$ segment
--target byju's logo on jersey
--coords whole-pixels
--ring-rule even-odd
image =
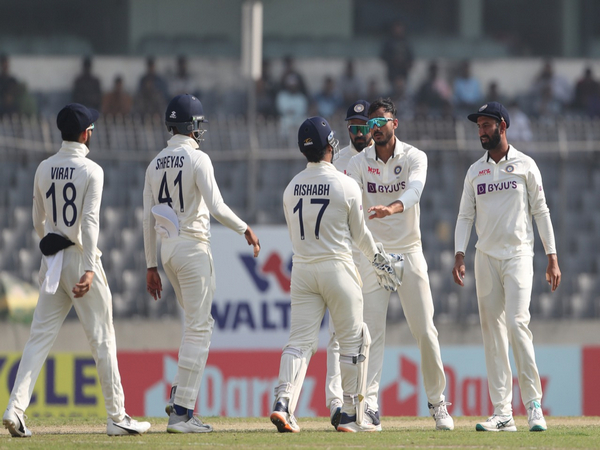
[[[488,193],[507,190],[512,189],[517,189],[517,181],[505,181],[507,182],[493,183],[486,184],[484,183],[477,185],[477,194],[480,195]]]
[[[281,256],[276,252],[272,252],[263,264],[259,264],[252,254],[243,254],[239,255],[243,263],[254,283],[257,289],[261,292],[268,291],[270,284],[267,274],[272,274],[277,281],[282,291],[287,293],[290,292],[292,261],[291,256],[286,264]]]
[[[389,185],[378,185],[375,183],[367,182],[367,193],[389,193],[398,192],[405,189],[406,183],[405,181],[401,181],[397,183]]]

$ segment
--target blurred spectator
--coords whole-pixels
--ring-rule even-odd
[[[356,76],[353,59],[347,59],[345,69],[338,82],[339,89],[342,96],[344,104],[352,104],[356,98],[362,98],[364,91],[364,82]]]
[[[417,92],[415,99],[417,114],[423,116],[427,116],[431,115],[435,116],[448,115],[451,111],[451,106],[450,102],[451,96],[451,90],[449,85],[445,79],[439,73],[439,65],[433,60],[428,67],[428,74],[426,80],[422,83]]]
[[[392,99],[393,102],[397,109],[397,118],[406,120],[410,120],[414,118],[414,103],[412,98],[407,91],[406,82],[405,78],[399,75],[393,80],[392,87],[392,91],[386,96]]]
[[[372,102],[382,96],[382,93],[379,87],[379,86],[378,82],[376,78],[371,78],[368,83],[366,97],[369,102]]]
[[[414,57],[412,49],[406,37],[406,28],[404,24],[397,21],[392,24],[390,31],[390,35],[384,42],[380,56],[386,65],[388,79],[391,84],[395,78],[399,75],[407,79],[412,66]]]
[[[16,78],[10,75],[9,60],[7,55],[2,54],[0,57],[0,115],[18,113],[19,111],[18,99],[19,93],[19,84]]]
[[[295,69],[295,63],[293,57],[289,55],[284,57],[283,62],[284,66],[283,73],[281,77],[280,85],[283,86],[285,82],[289,75],[293,75],[296,77],[299,91],[308,99],[309,95],[304,79],[300,73]]]
[[[571,98],[571,88],[568,81],[563,77],[555,74],[553,65],[550,60],[546,60],[543,65],[541,71],[534,81],[532,88],[532,96],[535,102],[539,102],[543,101],[547,102],[550,98],[554,101],[559,102],[561,106],[570,104]]]
[[[583,77],[578,80],[576,84],[572,106],[575,111],[579,113],[591,116],[600,116],[600,82],[594,79],[593,73],[591,67],[586,67],[584,71]]]
[[[142,76],[139,81],[139,88],[140,92],[146,86],[145,90],[148,90],[148,83],[151,83],[156,91],[162,96],[165,103],[169,100],[169,96],[168,89],[167,85],[163,78],[159,76],[156,72],[155,60],[154,57],[148,57],[146,60],[146,72]]]
[[[330,76],[325,76],[321,91],[315,95],[314,100],[317,112],[318,115],[327,119],[331,118],[344,104],[343,99],[341,95],[336,88],[334,79]]]
[[[541,120],[553,123],[558,116],[562,113],[562,104],[553,94],[551,85],[544,85],[541,92],[534,100],[533,103],[533,112],[536,117]]]
[[[256,83],[256,91],[257,113],[267,118],[275,118],[278,114],[275,102],[278,90],[278,85],[272,77],[271,73],[270,62],[265,59],[262,64],[261,78]]]
[[[503,104],[509,103],[505,95],[500,92],[497,81],[492,81],[488,84],[488,88],[485,95],[484,101],[486,103],[494,101]]]
[[[103,114],[118,115],[125,115],[130,113],[132,109],[132,97],[123,89],[123,79],[121,75],[117,75],[114,80],[113,89],[105,94],[103,97],[102,106],[102,110]]]
[[[290,145],[294,145],[296,140],[295,134],[299,125],[305,120],[309,106],[308,98],[300,91],[300,81],[297,75],[293,73],[290,73],[283,79],[282,88],[278,93],[276,99],[276,104],[277,110],[280,116],[280,125],[282,137],[287,140]]]
[[[515,99],[508,104],[508,110],[510,118],[510,137],[511,141],[520,142],[531,142],[533,139],[533,134],[531,128],[531,123],[529,118],[525,112],[520,108],[519,104]]]
[[[91,73],[92,67],[92,62],[90,57],[85,57],[82,61],[82,73],[75,79],[72,94],[72,101],[97,110],[101,110],[102,94],[100,80]]]
[[[469,61],[466,60],[461,63],[458,76],[455,78],[453,86],[453,102],[455,108],[462,116],[464,112],[476,110],[480,106],[483,97],[480,82],[471,74],[471,66]]]
[[[146,77],[143,81],[143,83],[134,98],[133,108],[133,112],[140,115],[156,115],[163,116],[167,105],[163,94],[157,87],[152,77]]]
[[[168,90],[171,97],[182,94],[191,94],[198,98],[202,96],[196,82],[190,74],[188,70],[188,59],[184,56],[181,55],[177,57],[175,74],[169,79]]]

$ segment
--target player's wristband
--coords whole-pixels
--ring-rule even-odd
[[[455,253],[455,256],[461,255],[463,257],[465,256],[464,252],[460,251],[459,251]]]

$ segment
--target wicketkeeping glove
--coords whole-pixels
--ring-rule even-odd
[[[379,252],[375,254],[372,264],[375,270],[379,285],[388,291],[395,292],[397,288],[402,282],[404,268],[403,255],[401,254],[389,254],[385,252],[381,243],[375,243]]]

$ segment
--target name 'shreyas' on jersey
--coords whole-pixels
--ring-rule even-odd
[[[185,156],[175,156],[169,155],[171,156],[166,156],[161,158],[157,158],[156,163],[155,169],[158,170],[172,168],[182,168],[185,160]]]

